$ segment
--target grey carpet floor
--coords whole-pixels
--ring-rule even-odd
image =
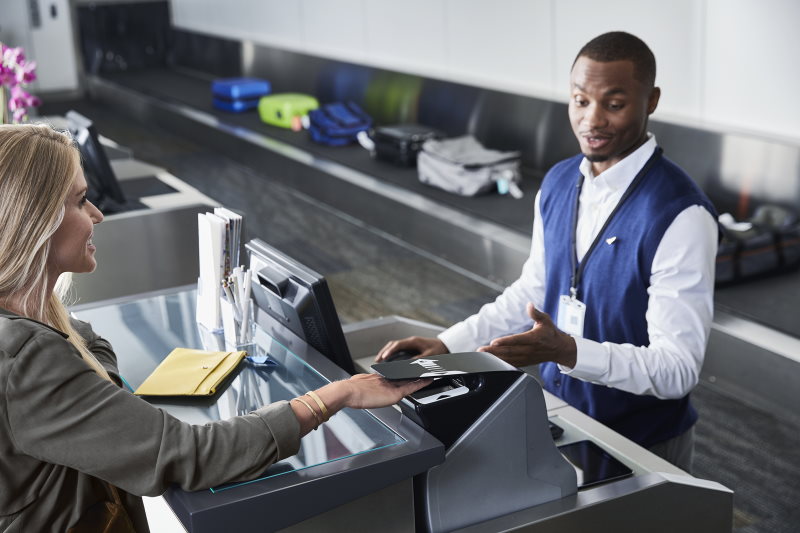
[[[162,167],[224,205],[246,212],[246,237],[260,237],[326,276],[343,323],[395,314],[446,326],[471,314],[498,294],[494,289],[450,270],[447,266],[415,252],[413,248],[293,190],[269,181],[269,169],[255,169],[163,131],[145,127],[100,106],[84,101],[48,106],[43,113],[61,113],[72,107],[95,119],[101,133],[132,149],[136,158]],[[735,491],[734,531],[738,533],[765,533],[800,532],[800,421],[794,413],[768,412],[721,393],[708,383],[701,383],[692,395],[701,417],[696,429],[695,476],[720,482]]]

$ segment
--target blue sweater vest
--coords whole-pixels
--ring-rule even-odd
[[[646,319],[649,280],[653,258],[664,233],[678,214],[691,205],[701,205],[715,216],[714,208],[706,196],[677,165],[657,153],[651,167],[613,218],[585,265],[577,296],[586,306],[584,337],[598,342],[629,343],[638,346],[650,345]],[[674,400],[662,400],[652,396],[637,395],[601,385],[596,385],[562,374],[555,363],[542,363],[540,370],[546,389],[580,410],[643,446],[648,447],[681,434],[695,423],[697,415],[687,396]],[[560,296],[569,294],[571,271],[571,234],[582,155],[557,163],[548,173],[541,186],[540,207],[544,231],[546,278],[545,312],[556,318]],[[606,245],[605,239],[616,236],[613,246]]]

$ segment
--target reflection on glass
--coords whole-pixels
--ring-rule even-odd
[[[221,337],[198,328],[195,322],[195,290],[152,297],[128,303],[109,305],[77,312],[78,318],[91,322],[95,331],[114,345],[122,375],[135,390],[170,351],[176,347],[201,348],[212,350],[225,349]],[[223,384],[218,393],[210,398],[149,398],[152,404],[189,423],[200,424],[245,414],[267,404],[296,397],[326,384],[328,380],[278,341],[260,328],[256,328],[253,345],[247,350],[252,359],[245,359],[227,385]],[[403,439],[366,411],[345,409],[317,430],[303,437],[299,454],[270,467],[258,480],[401,443]],[[212,492],[234,488],[242,483],[213,488]]]

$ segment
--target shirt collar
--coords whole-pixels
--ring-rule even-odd
[[[582,175],[591,183],[596,187],[606,187],[615,191],[620,190],[625,190],[633,180],[636,175],[652,155],[657,145],[656,139],[653,134],[648,133],[648,140],[633,152],[619,162],[603,172],[595,176],[592,171],[590,161],[584,157],[580,164],[579,169]]]

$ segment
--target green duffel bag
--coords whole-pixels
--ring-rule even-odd
[[[318,100],[314,97],[309,95],[298,93],[282,93],[263,96],[259,101],[258,110],[260,118],[264,123],[288,129],[293,129],[297,130],[301,129],[300,119],[311,111],[319,107]]]

